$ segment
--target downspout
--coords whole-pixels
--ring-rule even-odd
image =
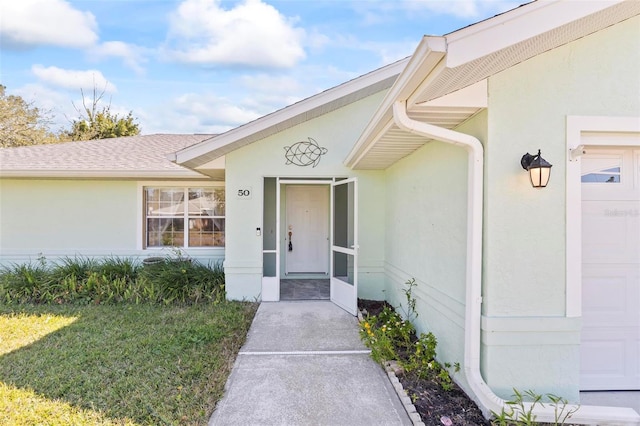
[[[464,368],[467,381],[473,394],[473,398],[479,405],[486,417],[491,411],[500,412],[505,402],[492,392],[482,377],[480,371],[480,348],[482,289],[482,237],[483,215],[483,154],[484,150],[482,145],[478,139],[470,135],[447,129],[409,118],[406,111],[406,101],[396,101],[393,106],[393,115],[395,124],[404,131],[465,148],[468,154],[467,242],[466,291]]]
[[[470,135],[411,119],[407,114],[406,101],[396,101],[393,105],[393,116],[395,124],[404,131],[465,148],[468,154],[467,252],[465,323],[464,368],[466,378],[472,393],[471,397],[478,404],[484,415],[488,417],[491,412],[500,413],[507,402],[495,394],[487,384],[481,374],[480,365],[482,282],[483,172],[483,147],[478,139]],[[565,410],[578,409],[570,419],[570,423],[577,424],[612,425],[640,425],[638,414],[629,408],[590,406],[579,406],[568,404]],[[556,423],[556,414],[552,404],[533,406],[529,403],[525,403],[525,410],[531,410],[537,421]]]

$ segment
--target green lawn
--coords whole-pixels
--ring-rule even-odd
[[[182,306],[140,305],[0,305],[0,424],[23,425],[84,425],[107,424],[129,425],[158,424],[206,424],[221,394],[236,355],[244,341],[257,304],[230,302]]]

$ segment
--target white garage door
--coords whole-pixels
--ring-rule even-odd
[[[581,390],[640,390],[640,149],[589,149],[582,159],[582,250],[583,268],[582,294],[583,326],[581,344]]]

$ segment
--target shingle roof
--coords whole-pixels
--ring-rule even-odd
[[[65,177],[83,176],[94,177],[202,177],[203,175],[175,164],[167,159],[167,155],[215,136],[211,134],[153,134],[148,135],[55,144],[0,149],[0,176],[8,177],[12,176]]]

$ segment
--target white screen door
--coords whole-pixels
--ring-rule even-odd
[[[358,244],[358,230],[357,181],[356,177],[332,183],[331,196],[331,221],[332,225],[330,270],[330,297],[331,301],[353,315],[357,314],[357,294],[358,276],[357,272]]]

